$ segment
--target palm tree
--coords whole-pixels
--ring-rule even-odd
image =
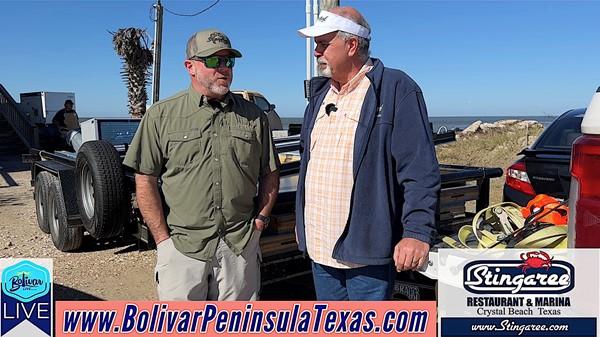
[[[150,67],[153,61],[153,54],[148,42],[149,39],[145,29],[135,28],[123,28],[111,33],[113,36],[113,43],[115,51],[121,58],[123,62],[121,73],[123,79],[128,89],[128,105],[129,113],[135,117],[140,117],[146,113],[147,93],[146,88],[150,74]]]

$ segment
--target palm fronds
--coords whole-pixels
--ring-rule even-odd
[[[128,105],[129,113],[133,116],[140,117],[146,112],[147,92],[146,88],[150,74],[150,67],[153,62],[153,55],[152,50],[149,46],[149,39],[145,29],[135,28],[131,27],[129,28],[123,28],[111,33],[113,37],[113,45],[116,52],[121,58],[123,62],[122,66],[121,75],[128,89]]]

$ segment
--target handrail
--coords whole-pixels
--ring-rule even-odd
[[[0,113],[8,122],[21,140],[29,149],[39,147],[39,136],[37,127],[24,115],[17,109],[17,103],[8,92],[1,83],[0,86]]]

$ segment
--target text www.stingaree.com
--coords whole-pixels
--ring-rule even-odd
[[[388,310],[378,317],[377,310],[331,310],[326,303],[318,303],[309,309],[301,309],[299,304],[294,304],[291,309],[272,309],[268,310],[254,309],[251,303],[247,304],[245,310],[219,309],[217,304],[207,302],[202,309],[178,310],[170,309],[167,303],[156,303],[151,310],[140,310],[136,304],[130,303],[125,305],[122,319],[117,323],[117,310],[67,310],[63,312],[63,325],[61,329],[63,333],[128,333],[132,332],[150,334],[191,333],[215,332],[220,333],[322,333],[409,333],[421,334],[425,332],[429,317],[429,310]]]
[[[518,324],[511,321],[509,319],[501,321],[499,325],[491,324],[471,324],[471,331],[507,331],[518,332],[518,335],[521,335],[525,332],[543,332],[560,331],[565,332],[569,330],[568,324],[553,325],[539,324]]]

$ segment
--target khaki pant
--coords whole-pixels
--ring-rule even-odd
[[[160,243],[157,248],[157,263],[155,271],[155,278],[157,282],[158,293],[160,301],[187,301],[192,300],[203,301],[207,300],[244,301],[253,301],[258,299],[260,284],[260,250],[259,245],[260,231],[254,231],[250,240],[240,256],[236,256],[229,248],[224,241],[220,240],[214,257],[209,261],[203,261],[191,258],[179,252],[175,247],[171,239],[166,240]]]

